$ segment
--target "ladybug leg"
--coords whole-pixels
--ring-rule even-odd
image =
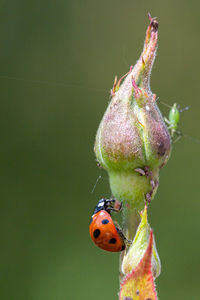
[[[124,234],[121,228],[117,227],[116,228],[116,229],[119,234],[123,239],[123,240],[129,244],[133,243],[132,242],[132,240],[127,239]]]
[[[109,208],[109,211],[118,212],[119,212],[119,210],[114,208]]]
[[[108,209],[111,211],[115,212],[119,212],[121,210],[121,206],[120,209],[110,208]]]
[[[119,212],[122,208],[122,202],[120,202],[116,199],[107,199],[106,202],[106,206],[109,211]]]
[[[122,208],[122,202],[119,202],[117,199],[114,204],[114,208],[118,211],[120,211]]]

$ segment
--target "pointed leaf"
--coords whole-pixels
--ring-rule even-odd
[[[127,275],[124,280],[121,286],[119,297],[120,300],[157,300],[157,296],[155,288],[154,280],[152,272],[151,260],[152,256],[153,238],[153,232],[151,231],[149,239],[149,243],[144,255],[140,262],[135,269],[131,270],[133,271]]]

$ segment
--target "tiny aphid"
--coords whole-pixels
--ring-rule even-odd
[[[170,134],[173,139],[174,134],[177,132],[177,131],[180,118],[180,113],[176,103],[174,103],[169,112],[168,120],[166,117],[165,120],[165,121],[168,125],[168,129],[170,130]]]
[[[178,129],[178,127],[180,119],[180,113],[185,110],[187,110],[190,108],[188,107],[183,108],[185,109],[180,109],[178,105],[175,102],[171,108],[170,106],[170,109],[168,119],[166,118],[164,119],[168,126],[168,131],[169,129],[171,137],[173,140],[176,134],[177,138],[173,141],[176,142],[181,138],[182,134]]]

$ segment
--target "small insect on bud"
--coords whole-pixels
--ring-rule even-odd
[[[168,129],[170,132],[171,137],[175,143],[181,136],[182,136],[182,134],[178,129],[179,122],[180,118],[180,113],[185,110],[188,110],[189,108],[188,106],[182,109],[179,108],[179,104],[178,106],[175,102],[172,107],[170,107],[169,115],[168,119],[166,118],[164,119],[167,125],[168,125]],[[174,136],[177,135],[177,137],[174,141]]]
[[[150,202],[153,197],[158,186],[159,169],[166,164],[170,154],[171,148],[171,139],[162,116],[156,103],[156,95],[151,92],[150,87],[150,76],[152,67],[156,54],[158,34],[158,22],[149,15],[150,24],[147,29],[143,52],[140,57],[135,66],[130,68],[129,72],[122,77],[118,82],[116,76],[113,87],[111,91],[111,101],[104,115],[97,132],[95,146],[95,151],[97,159],[101,166],[108,172],[112,193],[116,198],[129,204],[133,208],[140,210],[144,208],[146,200]]]

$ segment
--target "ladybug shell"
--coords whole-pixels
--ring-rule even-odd
[[[109,213],[108,212],[104,210],[100,210],[100,211],[94,214],[91,219],[89,229],[91,238],[97,246],[104,250],[112,252],[117,252],[121,251],[125,249],[125,244],[123,239],[118,232]]]

